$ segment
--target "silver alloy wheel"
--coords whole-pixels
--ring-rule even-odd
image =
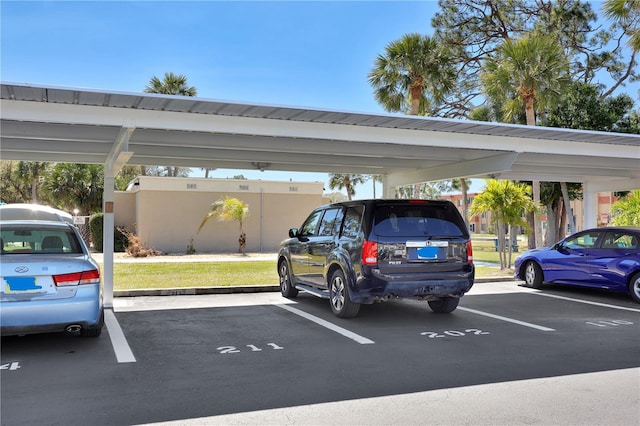
[[[537,273],[534,262],[528,262],[525,269],[525,283],[529,286],[533,286],[536,278],[536,273]]]
[[[290,285],[289,279],[289,275],[287,266],[286,262],[281,262],[280,267],[279,282],[281,290],[283,293],[287,291]]]
[[[633,278],[634,280],[631,285],[631,287],[632,297],[636,300],[634,301],[640,302],[640,273],[637,273]]]
[[[336,311],[342,311],[345,301],[345,296],[344,292],[346,291],[345,284],[343,278],[339,275],[335,275],[331,283],[331,303]]]

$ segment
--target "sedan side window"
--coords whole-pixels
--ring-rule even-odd
[[[563,244],[564,247],[572,249],[583,249],[594,248],[599,236],[601,235],[600,232],[588,232],[576,236],[570,240],[566,240]]]
[[[611,248],[617,249],[619,248],[626,249],[638,249],[638,238],[634,235],[626,233],[620,232],[608,232],[605,236],[602,248],[612,249]]]

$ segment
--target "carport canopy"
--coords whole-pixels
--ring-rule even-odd
[[[250,169],[307,172],[373,174],[383,176],[383,196],[393,198],[396,186],[463,177],[583,183],[585,208],[585,227],[595,226],[597,217],[597,192],[640,189],[640,135],[575,130],[387,114],[375,114],[232,102],[191,97],[22,84],[1,82],[0,159],[9,160],[105,164],[104,221],[104,265],[105,305],[110,306],[113,292],[113,213],[114,177],[124,164],[193,167],[216,169]]]

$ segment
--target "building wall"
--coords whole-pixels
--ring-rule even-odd
[[[288,229],[299,226],[313,208],[326,203],[322,196],[323,182],[286,182],[221,179],[150,177],[140,175],[124,194],[117,193],[115,200],[115,221],[117,225],[124,225],[135,231],[145,247],[168,253],[184,253],[191,244],[198,253],[238,252],[239,222],[222,222],[212,217],[198,233],[198,228],[210,209],[212,203],[226,196],[237,198],[249,206],[250,213],[243,226],[247,241],[246,252],[276,251],[281,241],[288,237]],[[130,203],[127,196],[133,195],[136,202]]]

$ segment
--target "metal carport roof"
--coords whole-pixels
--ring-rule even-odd
[[[0,157],[4,160],[51,161],[105,164],[105,229],[112,224],[113,177],[123,164],[342,173],[383,174],[385,196],[393,197],[394,186],[459,177],[490,177],[506,179],[583,182],[585,192],[585,224],[594,227],[598,208],[595,199],[597,191],[640,189],[640,135],[635,135],[385,114],[374,114],[231,102],[190,97],[33,85],[2,82],[0,99]],[[110,279],[108,248],[113,235],[105,231],[105,282]]]

